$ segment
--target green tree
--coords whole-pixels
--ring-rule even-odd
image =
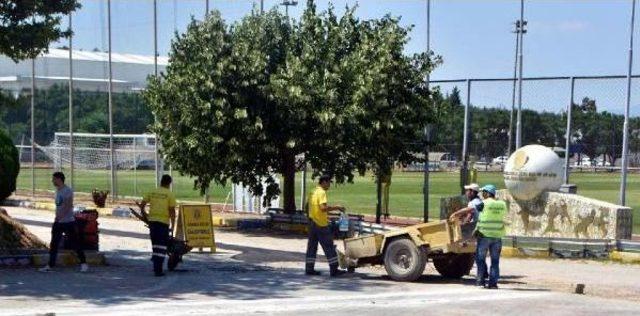
[[[36,133],[35,138],[36,142],[42,145],[46,145],[53,139],[54,133],[68,131],[68,85],[54,85],[46,89],[38,89],[34,113]],[[108,133],[107,105],[108,95],[104,92],[74,90],[74,131],[90,133]],[[137,93],[113,93],[113,101],[115,105],[114,120],[114,133],[138,134],[147,132],[153,118],[141,95]],[[30,96],[20,96],[15,101],[11,101],[8,106],[0,108],[0,127],[6,130],[14,142],[18,143],[22,141],[22,136],[29,135],[30,105]]]
[[[2,201],[11,195],[16,190],[16,180],[19,173],[19,154],[17,149],[13,144],[13,143],[3,130],[0,130],[0,201]]]
[[[152,78],[144,95],[157,120],[153,130],[159,135],[167,160],[181,172],[196,178],[195,186],[203,192],[213,182],[224,184],[229,180],[248,185],[253,193],[263,193],[261,178],[267,178],[266,192],[269,198],[280,192],[272,173],[282,173],[284,206],[287,211],[295,210],[294,180],[296,155],[303,154],[316,173],[332,173],[338,182],[352,181],[355,172],[364,173],[367,167],[379,168],[383,157],[407,162],[413,158],[405,141],[414,139],[429,118],[428,94],[422,79],[432,65],[425,54],[407,57],[401,54],[407,41],[407,30],[398,25],[398,20],[387,16],[379,20],[361,21],[356,18],[353,9],[347,9],[343,16],[337,17],[331,7],[327,12],[317,13],[314,1],[309,1],[300,21],[291,22],[275,10],[262,14],[253,13],[228,28],[217,11],[213,13],[202,23],[193,21],[185,33],[173,42],[167,71],[158,78]]]
[[[601,152],[602,148],[599,149],[601,138],[601,134],[603,126],[598,114],[597,109],[596,101],[585,96],[580,104],[573,104],[574,130],[574,135],[582,148],[582,152],[587,155],[591,159],[595,159]]]
[[[81,6],[76,0],[60,0],[56,1],[42,0],[2,0],[0,4],[0,53],[12,58],[16,62],[25,59],[33,58],[48,49],[50,43],[70,35],[70,31],[60,29],[60,23],[63,15],[67,15]]]

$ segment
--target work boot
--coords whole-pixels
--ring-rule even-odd
[[[316,276],[321,275],[321,272],[314,270],[307,270],[306,269],[305,274],[311,276]]]
[[[337,265],[333,266],[334,265],[330,266],[330,276],[332,277],[336,277],[340,276],[347,273],[345,272],[347,271],[340,269],[339,269]]]

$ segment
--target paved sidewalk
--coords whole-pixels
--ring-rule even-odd
[[[32,315],[53,312],[57,315],[139,315],[152,313],[205,315],[212,314],[240,314],[257,313],[298,315],[302,313],[313,315],[330,313],[361,315],[382,315],[402,312],[422,314],[431,309],[441,314],[463,314],[476,313],[479,305],[492,314],[513,315],[621,314],[636,315],[640,313],[640,265],[561,260],[503,259],[501,268],[504,278],[499,291],[474,288],[472,276],[459,280],[448,280],[440,277],[430,264],[419,282],[407,283],[395,282],[388,279],[383,268],[358,269],[356,273],[337,279],[327,277],[327,264],[321,261],[317,266],[326,275],[310,278],[302,274],[306,242],[304,238],[255,232],[215,231],[220,252],[216,254],[189,253],[178,271],[161,278],[153,278],[150,257],[150,244],[145,226],[139,221],[116,218],[100,218],[101,250],[106,252],[110,266],[93,268],[90,274],[80,274],[75,267],[63,268],[51,273],[38,273],[33,269],[0,269],[0,315]],[[25,223],[33,233],[48,241],[53,213],[9,207],[9,214]],[[573,283],[586,283],[586,295],[571,294]]]

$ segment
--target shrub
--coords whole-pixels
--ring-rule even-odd
[[[11,195],[15,191],[16,187],[17,176],[18,176],[20,167],[19,160],[19,152],[7,134],[2,130],[0,130],[0,201],[2,201]]]

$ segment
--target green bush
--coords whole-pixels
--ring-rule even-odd
[[[2,201],[11,195],[16,190],[16,180],[19,173],[20,166],[19,163],[19,154],[18,150],[6,133],[2,130],[0,130],[0,201]]]

